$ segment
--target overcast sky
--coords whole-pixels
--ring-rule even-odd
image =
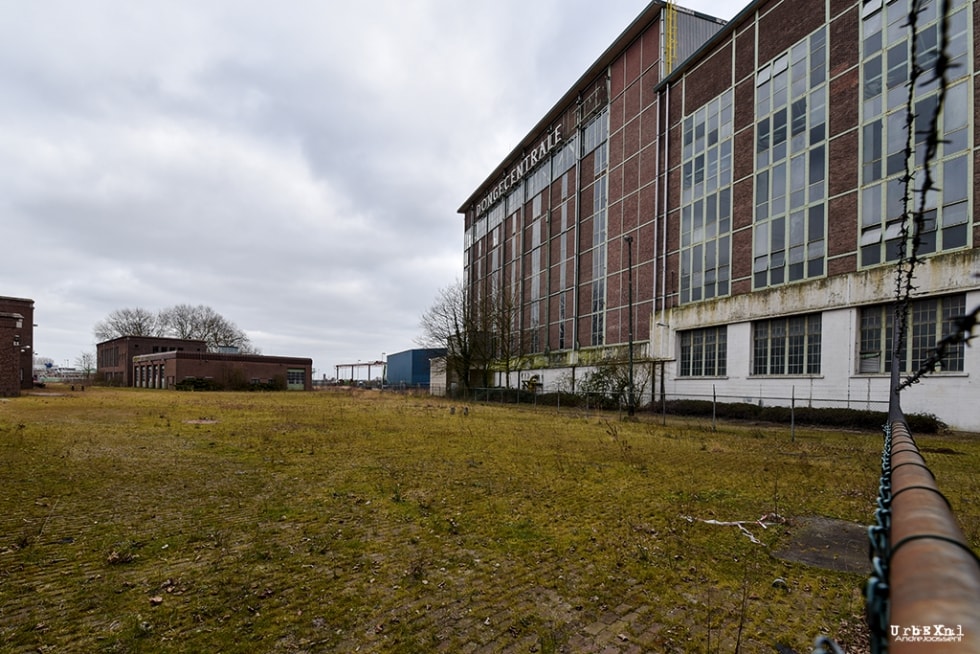
[[[93,325],[115,309],[139,307],[153,311],[178,304],[208,305],[241,328],[264,354],[313,357],[317,377],[334,377],[336,364],[373,360],[416,346],[419,318],[441,288],[462,276],[462,218],[455,210],[648,4],[646,0],[499,0],[334,1],[167,0],[128,3],[121,0],[0,0],[0,295],[35,299],[35,351],[61,365],[94,350]],[[728,20],[747,2],[690,0],[678,4]]]

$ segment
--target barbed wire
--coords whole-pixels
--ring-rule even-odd
[[[925,0],[913,0],[907,23],[911,36],[909,88],[906,107],[905,173],[902,179],[905,191],[903,198],[903,217],[898,248],[898,263],[896,269],[896,310],[895,317],[894,362],[903,361],[912,297],[917,289],[914,282],[916,267],[921,261],[919,253],[925,228],[929,193],[939,191],[933,172],[933,164],[937,157],[939,145],[945,142],[940,136],[939,121],[945,103],[949,72],[959,65],[951,63],[947,54],[950,0],[941,0],[938,51],[932,68],[934,75],[924,83],[938,82],[936,101],[925,133],[916,131],[915,90],[919,81],[927,71],[920,66],[918,48],[919,38],[918,19],[924,8]],[[970,344],[980,311],[978,306],[973,312],[953,319],[954,331],[940,340],[930,355],[925,358],[919,368],[894,389],[900,391],[918,382],[926,375],[934,372],[955,345]],[[924,136],[925,147],[919,188],[913,188],[916,179],[915,160],[916,136]],[[918,206],[912,211],[912,195],[918,196]]]
[[[896,327],[895,352],[900,355],[905,341],[911,297],[914,287],[913,283],[917,257],[917,247],[913,243],[911,257],[907,251],[911,237],[915,238],[918,233],[916,217],[914,213],[911,195],[909,191],[915,180],[913,167],[916,130],[915,125],[916,116],[914,108],[915,90],[923,71],[918,62],[918,17],[921,10],[921,0],[914,0],[906,26],[911,32],[910,70],[906,102],[904,159],[905,165],[903,178],[902,217],[895,277]]]
[[[904,379],[897,389],[900,391],[912,385],[921,381],[922,377],[935,372],[937,367],[950,352],[952,347],[961,344],[968,346],[970,341],[977,337],[972,333],[980,320],[980,306],[976,306],[972,313],[953,319],[954,331],[943,338],[938,342],[931,355],[927,357],[916,371]]]
[[[939,80],[937,98],[925,135],[918,133],[915,128],[918,117],[915,110],[916,87],[925,72],[920,64],[919,45],[919,17],[924,8],[922,0],[913,0],[907,21],[911,39],[909,84],[906,105],[905,169],[903,179],[902,216],[895,279],[895,316],[892,364],[898,369],[904,359],[907,333],[912,297],[916,290],[915,277],[930,192],[938,192],[932,170],[942,140],[939,133],[939,120],[945,101],[950,63],[947,55],[949,0],[941,0],[939,52],[934,64],[934,81]],[[891,505],[891,473],[892,439],[891,424],[885,424],[882,456],[882,473],[879,488],[876,524],[869,528],[873,571],[866,586],[866,608],[872,653],[877,654],[888,652],[888,617],[890,613]],[[917,381],[922,375],[935,370],[953,344],[970,340],[977,321],[977,310],[971,316],[955,319],[956,332],[940,342],[918,372],[894,389],[890,396],[889,416],[901,415],[899,391]],[[925,149],[920,174],[921,183],[916,190],[916,149],[920,136],[925,136]],[[897,369],[892,369],[893,385],[897,379]],[[918,204],[913,211],[913,196],[918,196]]]

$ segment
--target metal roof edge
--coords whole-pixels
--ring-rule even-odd
[[[647,6],[577,80],[569,89],[502,160],[489,176],[482,181],[459,208],[456,213],[464,214],[479,198],[483,192],[487,188],[507,170],[508,164],[518,158],[521,152],[534,145],[534,141],[548,125],[554,122],[564,111],[569,104],[594,80],[635,40],[652,24],[659,19],[666,4],[665,0],[652,0]],[[730,21],[726,22],[716,17],[678,6],[677,10],[702,19],[719,22],[724,25],[715,36],[683,62],[679,68],[699,54],[708,44],[713,43],[720,34],[729,32],[729,25],[733,24],[754,5],[764,0],[755,0]],[[660,88],[662,81],[655,89]]]
[[[647,6],[580,77],[574,83],[568,90],[501,161],[499,165],[476,188],[456,212],[463,214],[480,197],[482,190],[488,187],[508,169],[508,163],[516,159],[522,151],[534,145],[534,140],[547,126],[558,118],[575,98],[612,63],[622,50],[639,36],[651,24],[657,19],[666,3],[662,0],[652,0]]]
[[[753,0],[740,11],[717,32],[677,66],[654,87],[654,92],[659,92],[664,88],[670,85],[696,62],[700,60],[706,53],[711,50],[720,42],[726,39],[739,25],[743,23],[748,15],[754,12],[759,5],[763,4],[767,0]]]

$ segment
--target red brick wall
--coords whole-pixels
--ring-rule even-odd
[[[212,379],[217,383],[226,385],[230,383],[242,381],[246,383],[257,380],[261,383],[268,383],[279,377],[286,379],[288,369],[304,369],[305,390],[312,390],[312,360],[299,358],[250,355],[233,355],[213,353],[172,352],[156,357],[151,356],[142,358],[136,362],[136,366],[162,366],[164,373],[164,388],[170,388],[187,378]]]
[[[34,301],[29,299],[8,297],[0,297],[0,312],[18,314],[22,316],[21,328],[14,328],[20,344],[15,353],[17,360],[14,364],[17,382],[21,390],[30,390],[33,386],[33,369],[34,347],[33,329],[34,319]],[[8,341],[12,344],[14,333]],[[7,364],[3,364],[5,370]]]
[[[206,352],[206,344],[202,341],[157,337],[125,336],[97,344],[96,362],[97,366],[97,378],[115,385],[132,386],[133,357],[153,353],[155,347],[157,352],[180,350],[191,352]]]
[[[759,9],[760,17],[758,27],[760,34],[765,35],[764,39],[760,38],[758,62],[767,62],[803,38],[824,20],[824,4],[816,2],[801,2],[794,0],[784,0],[780,2],[771,2]]]
[[[21,331],[16,327],[17,321],[15,317],[7,315],[0,315],[0,397],[8,397],[20,395],[20,345],[14,345],[15,336]]]

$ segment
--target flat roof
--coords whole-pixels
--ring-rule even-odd
[[[98,343],[96,346],[111,343],[116,341],[136,339],[157,341],[162,342],[171,342],[190,343],[206,345],[205,341],[198,339],[193,339],[162,336],[127,335],[121,336]]]
[[[175,359],[217,361],[249,363],[277,363],[297,365],[312,365],[312,358],[292,357],[255,354],[239,354],[208,352],[195,352],[171,350],[169,351],[136,355],[132,358],[134,362],[139,362],[164,359]]]
[[[512,162],[520,158],[524,151],[535,146],[537,137],[562,116],[565,111],[612,62],[655,21],[659,19],[662,10],[667,4],[661,0],[653,0],[627,27],[558,101],[501,162],[487,178],[481,183],[458,209],[458,213],[464,213],[481,199],[485,189],[493,185],[507,170]],[[677,6],[678,11],[717,22],[725,26],[719,32],[726,32],[728,24],[719,18]],[[739,16],[745,13],[747,9],[740,12]],[[755,0],[754,5],[763,0]]]

